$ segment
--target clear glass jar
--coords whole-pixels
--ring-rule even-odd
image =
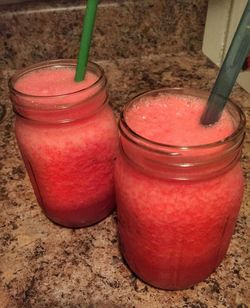
[[[44,70],[49,72],[59,68],[75,70],[76,64],[75,60],[57,60],[43,62],[29,67],[15,74],[9,81],[10,96],[16,116],[15,125],[16,139],[38,201],[48,218],[61,225],[69,227],[81,227],[93,224],[103,219],[114,210],[114,185],[113,174],[114,162],[117,154],[118,132],[116,122],[111,108],[108,104],[108,95],[106,85],[106,78],[101,67],[93,63],[88,63],[88,71],[96,76],[95,81],[87,87],[58,95],[46,95],[38,93],[33,95],[17,90],[16,85],[23,77]]]
[[[135,98],[127,105],[122,113],[119,124],[120,136],[120,153],[116,162],[115,173],[115,179],[119,234],[122,254],[133,272],[146,282],[156,287],[171,290],[185,289],[206,278],[217,268],[226,254],[235,226],[243,195],[243,175],[239,160],[244,136],[245,118],[240,108],[233,103],[229,101],[226,107],[234,124],[234,132],[228,137],[223,140],[209,144],[193,146],[174,146],[155,142],[141,136],[129,127],[126,117],[129,110],[141,99],[168,93],[175,95],[186,95],[203,98],[207,101],[208,94],[198,90],[168,89],[162,89],[148,92]]]

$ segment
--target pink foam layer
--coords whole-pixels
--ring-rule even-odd
[[[224,112],[219,122],[210,127],[206,127],[200,124],[200,118],[204,109],[205,103],[202,99],[189,96],[176,96],[168,94],[170,95],[159,95],[156,97],[144,98],[139,101],[127,112],[126,119],[129,126],[137,133],[146,138],[157,142],[174,145],[195,145],[211,143],[223,139],[231,134],[234,130],[233,123],[228,113]]]
[[[37,70],[28,74],[23,75],[15,84],[15,89],[21,92],[29,95],[40,96],[45,96],[60,95],[74,92],[82,90],[87,88],[97,81],[97,77],[93,72],[87,71],[84,81],[78,82],[74,81],[75,70],[61,67],[62,68],[50,69],[49,68]]]

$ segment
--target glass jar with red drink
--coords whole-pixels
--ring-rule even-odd
[[[15,124],[16,138],[38,201],[47,216],[53,221],[64,226],[73,227],[79,227],[91,225],[101,220],[111,213],[114,208],[114,192],[113,171],[117,150],[118,134],[115,119],[111,108],[108,104],[108,95],[106,85],[106,78],[101,67],[93,63],[88,63],[87,73],[84,81],[77,83],[73,80],[76,64],[75,60],[54,60],[40,63],[29,67],[17,73],[9,80],[10,96],[16,116]]]
[[[244,138],[245,117],[240,108],[229,100],[222,122],[212,127],[199,127],[205,133],[195,132],[200,124],[199,119],[209,94],[198,90],[162,89],[142,94],[131,101],[122,112],[119,124],[120,136],[120,153],[116,162],[115,175],[119,235],[122,254],[133,272],[146,282],[159,288],[174,290],[185,289],[207,278],[218,266],[226,254],[235,226],[243,195],[243,176],[240,164],[241,149]],[[188,109],[196,110],[196,99],[203,105],[198,107],[199,111],[192,111]],[[177,140],[190,140],[182,144],[173,142]],[[182,118],[180,123],[174,128],[178,117]],[[167,134],[173,134],[175,138],[166,139]],[[197,122],[193,129],[192,120]],[[206,136],[206,142],[201,141]],[[184,112],[191,113],[184,116]],[[167,140],[173,140],[169,144]]]

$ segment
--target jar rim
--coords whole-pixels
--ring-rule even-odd
[[[239,123],[233,133],[221,140],[205,144],[195,145],[175,145],[164,143],[157,142],[144,137],[136,132],[130,127],[126,121],[125,114],[130,107],[137,101],[146,96],[149,96],[161,93],[190,95],[195,96],[194,93],[198,93],[207,98],[210,92],[193,88],[175,88],[163,87],[155,90],[146,91],[135,96],[129,103],[125,105],[121,113],[119,122],[118,126],[120,131],[122,135],[130,141],[134,143],[147,150],[156,151],[153,147],[157,147],[157,153],[170,154],[166,153],[166,149],[170,150],[169,149],[185,151],[199,149],[204,149],[218,147],[229,143],[236,139],[241,135],[244,134],[244,130],[246,122],[246,118],[241,108],[235,103],[228,98],[229,105],[232,106],[239,116]]]
[[[77,62],[76,59],[59,59],[55,60],[44,61],[31,65],[16,72],[13,76],[9,78],[8,84],[10,91],[10,93],[24,97],[33,98],[40,98],[38,99],[45,98],[43,99],[50,98],[56,98],[65,97],[87,91],[95,87],[99,84],[103,82],[106,84],[106,79],[105,74],[103,68],[96,63],[88,60],[88,69],[92,70],[96,70],[99,74],[99,75],[96,81],[90,85],[82,89],[76,91],[59,94],[53,95],[38,95],[28,94],[21,91],[15,89],[15,82],[21,77],[33,71],[46,68],[53,67],[70,67],[68,66],[76,67]]]

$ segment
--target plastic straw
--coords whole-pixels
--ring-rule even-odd
[[[225,106],[228,100],[228,98],[235,83],[239,73],[250,50],[250,1],[248,1],[234,36],[224,61],[220,70],[213,88],[209,97],[205,111],[201,118],[201,124],[206,125],[212,124],[218,121]]]
[[[75,77],[75,81],[79,82],[80,81],[84,80],[86,72],[89,54],[90,47],[92,36],[95,20],[98,3],[98,0],[88,0],[87,3],[86,13],[84,19],[81,38],[77,64]]]

